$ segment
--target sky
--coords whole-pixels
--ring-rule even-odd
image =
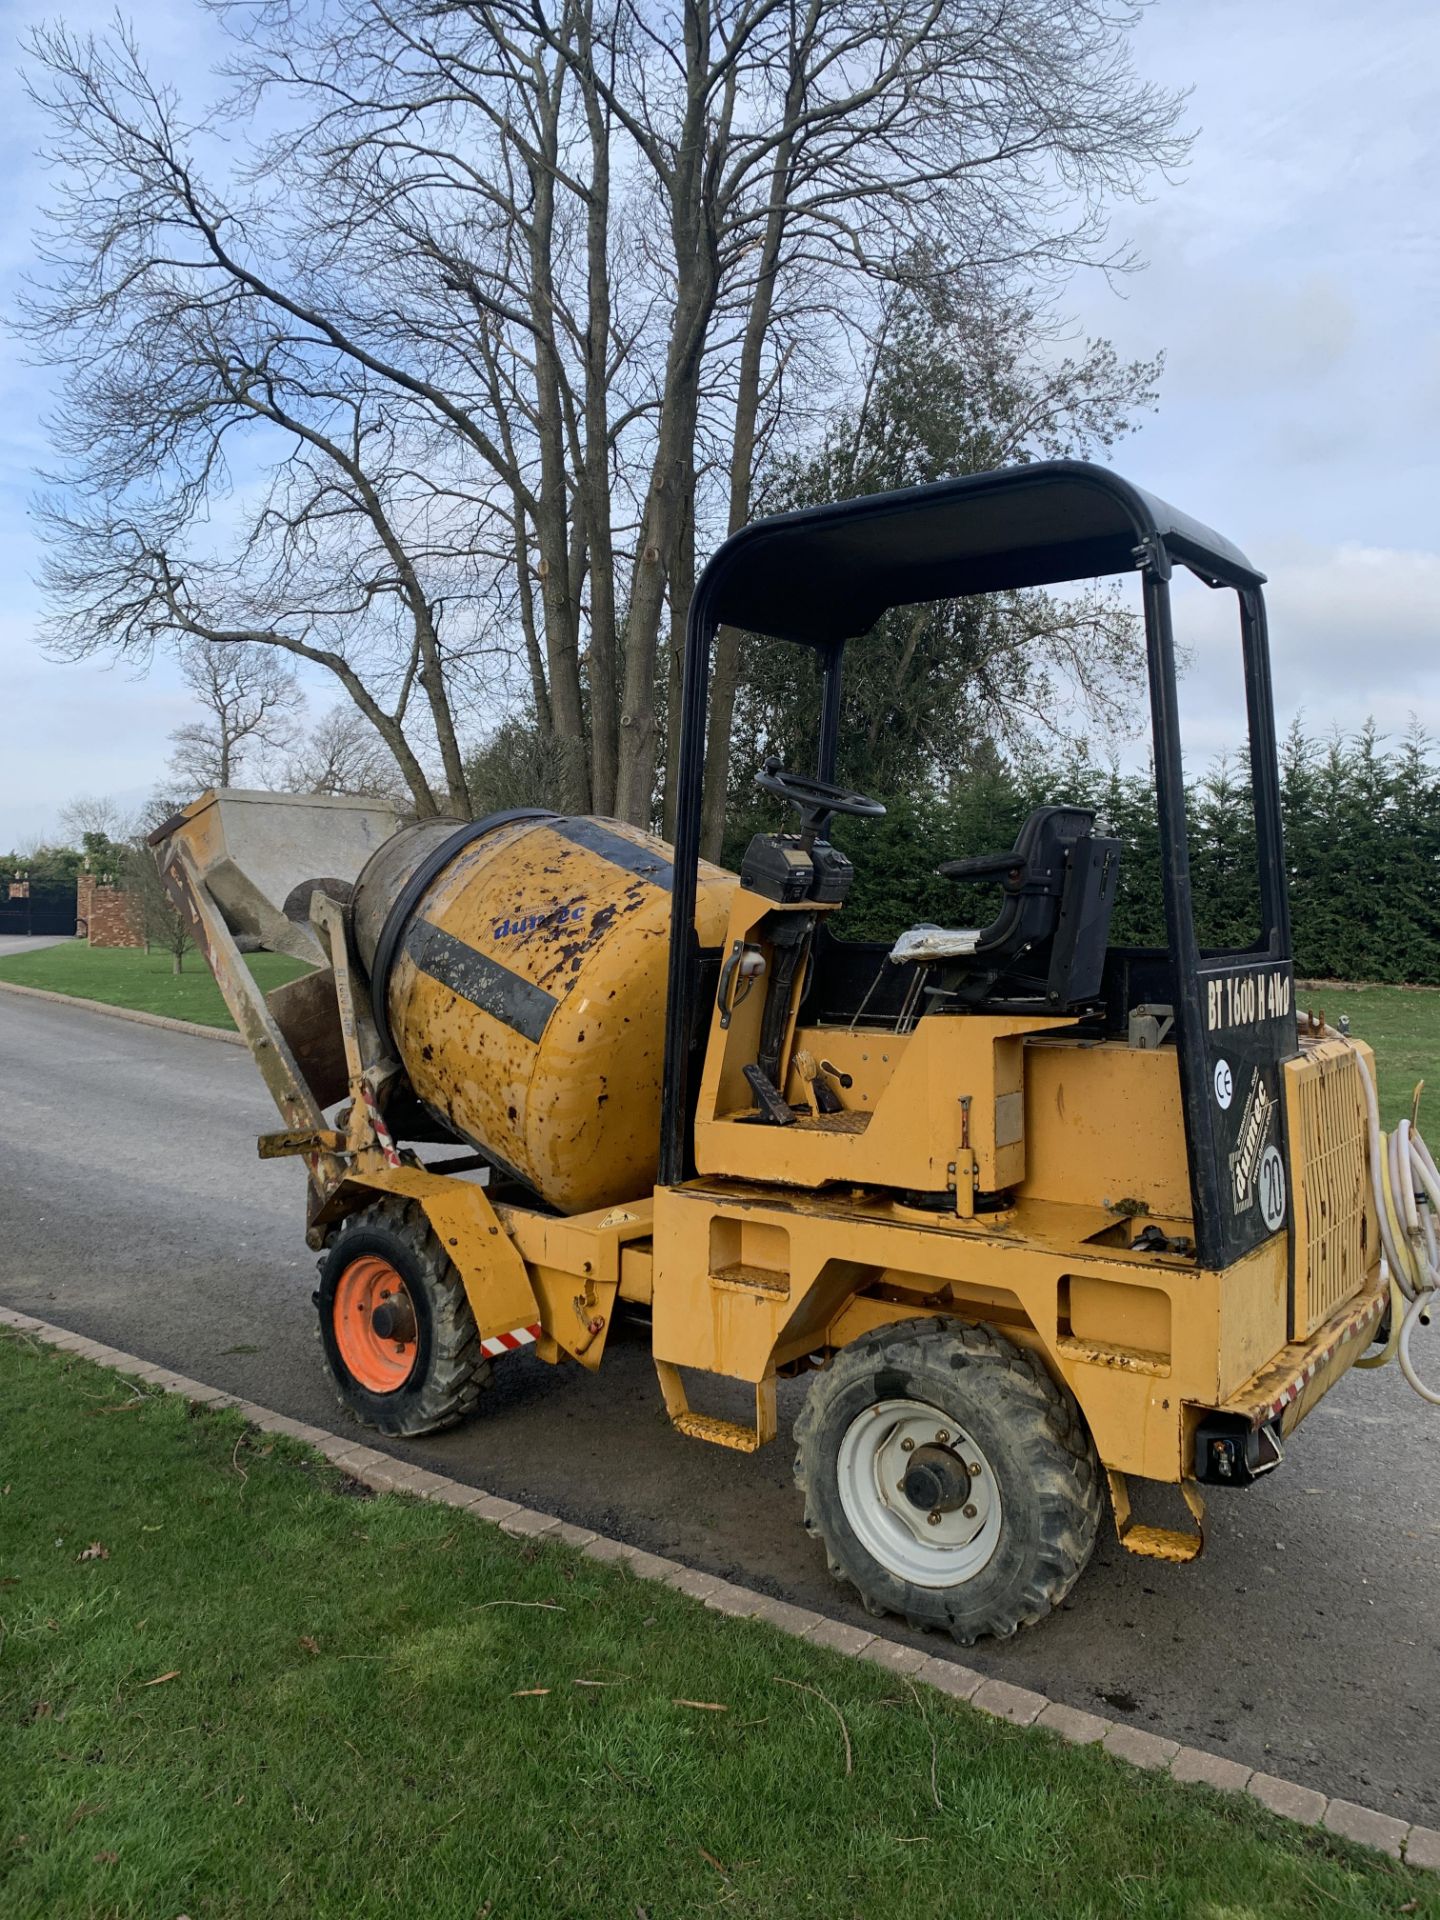
[[[1077,279],[1067,301],[1081,332],[1110,337],[1126,355],[1167,354],[1158,410],[1115,456],[1129,477],[1227,535],[1265,571],[1280,727],[1302,712],[1309,730],[1353,729],[1369,714],[1395,735],[1415,716],[1440,735],[1440,26],[1434,0],[1156,0],[1135,36],[1136,62],[1146,78],[1191,89],[1187,124],[1197,135],[1190,163],[1175,183],[1155,182],[1145,203],[1117,207],[1112,232],[1136,245],[1149,266],[1114,288],[1096,273]],[[190,703],[171,666],[137,678],[130,668],[50,663],[36,644],[38,545],[26,510],[44,454],[45,384],[11,339],[0,337],[0,686],[0,850],[51,834],[67,800],[101,794],[136,808],[154,788]],[[26,25],[58,12],[74,26],[104,26],[110,7],[81,0],[57,8],[0,0],[0,36],[14,56],[0,63],[0,168],[10,188],[0,209],[0,304],[8,306],[26,261],[45,178],[35,159],[39,133],[15,70]],[[1243,730],[1233,599],[1196,588],[1177,599],[1177,628],[1191,655],[1182,693],[1188,749],[1198,758],[1235,744]],[[150,0],[135,16],[157,66],[188,95],[204,93],[217,45],[214,29],[188,0]]]

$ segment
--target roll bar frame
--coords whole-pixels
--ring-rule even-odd
[[[835,779],[845,646],[894,606],[1001,589],[1140,572],[1165,914],[1176,996],[1175,1023],[1198,1255],[1203,1265],[1226,1266],[1276,1228],[1239,1218],[1227,1185],[1226,1152],[1212,1094],[1214,1046],[1204,998],[1216,983],[1269,966],[1272,978],[1290,978],[1291,946],[1263,575],[1225,539],[1106,468],[1079,461],[1053,461],[999,470],[760,520],[732,536],[712,557],[696,585],[685,635],[659,1180],[676,1185],[690,1172],[691,1043],[699,988],[694,926],[712,644],[722,622],[806,645],[817,653],[823,678],[816,769],[822,779]],[[1261,930],[1255,946],[1241,954],[1201,954],[1194,925],[1170,582],[1177,561],[1213,587],[1238,594],[1257,846]],[[1283,1018],[1267,1030],[1253,1066],[1279,1087],[1275,1067],[1295,1049]]]

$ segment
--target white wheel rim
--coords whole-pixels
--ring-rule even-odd
[[[838,1491],[844,1515],[863,1547],[890,1575],[921,1587],[946,1588],[971,1580],[990,1562],[998,1544],[1002,1522],[1002,1500],[990,1462],[971,1436],[942,1411],[918,1400],[887,1399],[870,1406],[849,1425],[837,1452]],[[946,1447],[961,1458],[972,1482],[967,1500],[933,1519],[904,1493],[901,1486],[914,1450],[935,1445]]]

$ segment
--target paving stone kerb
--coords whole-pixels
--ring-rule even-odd
[[[55,991],[31,987],[18,982],[0,980],[0,991],[24,995],[134,1022],[243,1047],[246,1043],[238,1032],[201,1023],[192,1022]]]
[[[231,1406],[255,1427],[309,1443],[347,1474],[379,1491],[405,1492],[464,1510],[518,1538],[559,1540],[595,1560],[626,1564],[634,1576],[667,1584],[720,1614],[748,1619],[925,1685],[1005,1721],[1077,1744],[1096,1745],[1119,1761],[1217,1791],[1248,1794],[1276,1814],[1404,1860],[1416,1867],[1440,1872],[1440,1832],[1372,1810],[1193,1747],[1053,1701],[1038,1692],[983,1675],[959,1663],[766,1595],[409,1464],[352,1439],[307,1425],[9,1308],[0,1307],[0,1324],[60,1349],[207,1405]]]

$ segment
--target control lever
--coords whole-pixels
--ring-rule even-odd
[[[817,1112],[824,1114],[832,1114],[844,1111],[844,1106],[825,1074],[823,1063],[818,1063],[813,1055],[805,1049],[798,1049],[794,1056],[795,1068],[810,1090]]]

